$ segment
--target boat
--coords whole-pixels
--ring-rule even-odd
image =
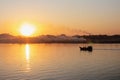
[[[93,47],[91,46],[87,46],[89,47],[79,47],[81,51],[93,51]]]

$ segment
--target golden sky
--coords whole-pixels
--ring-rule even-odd
[[[20,28],[22,24],[27,23],[33,25],[35,25],[34,26],[36,30],[33,35],[54,34],[52,35],[65,34],[71,35],[78,34],[84,34],[88,33],[97,34],[120,34],[120,0],[23,0],[0,0],[0,33],[9,33],[15,35],[21,35],[20,32]]]

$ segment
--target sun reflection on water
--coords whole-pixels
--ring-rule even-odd
[[[26,59],[26,72],[30,72],[31,69],[30,64],[30,48],[29,44],[26,44],[25,47],[25,51],[26,57],[25,55]]]
[[[26,61],[29,62],[30,60],[30,47],[27,43],[25,47],[26,55]]]

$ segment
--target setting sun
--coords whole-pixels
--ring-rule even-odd
[[[20,29],[20,33],[24,36],[31,36],[35,31],[35,26],[27,23],[26,23],[22,25]]]

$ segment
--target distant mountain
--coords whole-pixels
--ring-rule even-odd
[[[0,43],[120,43],[120,35],[115,35],[111,36],[105,35],[91,35],[79,36],[81,35],[68,36],[64,34],[58,35],[59,36],[49,35],[43,35],[35,37],[29,37],[17,36],[13,36],[9,34],[0,34]]]
[[[37,40],[36,38],[37,42],[41,42],[45,43],[43,42],[50,43],[85,43],[87,40],[86,39],[81,37],[81,38],[69,36],[63,35],[54,36],[52,35],[45,35],[37,37],[36,36]]]
[[[13,36],[9,34],[0,34],[0,43],[86,43],[87,41],[85,38],[81,37],[80,38],[72,36],[67,36],[62,34],[62,35],[55,36],[53,35],[43,35],[36,37],[27,37],[17,36]]]
[[[0,34],[0,38],[8,38],[15,37],[9,34],[5,33],[6,34]]]

